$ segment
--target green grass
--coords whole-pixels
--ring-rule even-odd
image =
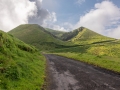
[[[113,40],[115,41],[110,41],[102,43],[97,43],[91,44],[81,45],[73,47],[64,48],[62,49],[57,49],[49,52],[53,53],[63,56],[77,60],[81,60],[80,61],[95,65],[96,66],[97,66],[110,70],[120,73],[120,42],[117,40]]]
[[[21,41],[8,34],[1,31],[0,32],[0,90],[40,90],[42,87],[44,83],[45,75],[45,59],[38,51],[35,47],[28,45]]]
[[[99,43],[107,41],[115,40],[115,39],[107,37],[104,36],[97,33],[86,28],[82,28],[82,31],[81,28],[78,28],[79,32],[76,36],[69,40],[72,42],[76,44],[83,44],[81,45],[91,44],[97,42],[95,43]]]
[[[75,47],[61,49],[57,50],[51,51],[53,53],[57,53],[55,54],[61,55],[66,57],[75,59],[76,60],[80,60],[80,61],[95,65],[96,66],[97,66],[110,70],[117,72],[119,72],[120,74],[120,43],[115,41],[111,42],[105,42],[101,44],[95,44],[83,45]]]
[[[73,46],[73,47],[77,45],[82,45],[93,44],[100,43],[101,44],[105,42],[110,42],[111,40],[111,42],[115,40],[115,39],[103,36],[86,28],[82,27],[79,28],[70,32],[61,32],[49,29],[45,29],[42,27],[38,25],[34,24],[23,24],[25,25],[21,25],[15,28],[9,32],[7,33],[9,33],[21,40],[25,42],[26,43],[33,45],[38,48],[38,49],[44,51],[42,50],[48,51],[56,49],[60,49]],[[63,40],[61,40],[57,38],[60,34],[61,37],[58,37],[62,39]],[[54,36],[55,35],[57,36]]]
[[[71,44],[67,42],[64,42],[60,40],[53,35],[49,32],[47,31],[42,27],[38,25],[34,24],[23,24],[25,25],[21,25],[15,28],[9,32],[7,33],[9,33],[21,40],[25,42],[26,43],[33,45],[39,49],[40,50],[48,50],[57,48],[61,48],[65,46]]]
[[[61,37],[62,40],[64,41],[68,41],[73,38],[80,32],[82,32],[83,27],[79,28],[81,29],[76,29],[72,31],[64,33],[63,34]]]
[[[70,37],[68,40],[69,41],[75,44],[73,46],[59,49],[52,50],[49,52],[64,56],[70,58],[72,58],[76,60],[80,60],[80,61],[95,65],[96,66],[97,66],[120,73],[120,40],[119,40],[112,38],[106,37],[101,35],[86,28],[82,27],[83,28],[78,28],[78,29],[72,32],[67,33],[65,37],[66,38],[67,36]],[[74,33],[72,37],[72,33],[78,32],[77,31],[79,32],[75,35]]]
[[[94,65],[98,67],[104,68],[108,70],[114,71],[120,73],[120,58],[116,57],[103,56],[99,56],[87,53],[71,53],[67,52],[69,53],[55,53],[55,54],[63,56],[77,60],[90,64]]]
[[[45,29],[38,25],[31,25],[27,24],[25,25],[21,25],[9,32],[10,33],[21,40],[22,40],[25,42],[35,46],[41,50],[41,52],[45,50],[49,53],[54,53],[71,58],[78,60],[104,68],[120,73],[120,40],[114,39],[115,38],[106,37],[88,29],[84,27],[81,27],[77,29],[70,32],[63,33],[61,32],[55,32],[52,30],[47,29],[47,32]],[[59,37],[61,39],[59,39],[55,37]],[[63,41],[59,40],[62,39]],[[57,34],[56,35],[56,36],[53,35]]]
[[[47,28],[44,29],[49,32],[53,35],[60,39],[61,39],[61,36],[65,33],[67,32],[56,30],[54,30]]]

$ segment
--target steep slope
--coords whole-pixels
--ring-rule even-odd
[[[61,38],[63,41],[67,41],[73,38],[80,32],[82,32],[82,28],[83,30],[82,26],[80,29],[72,30],[74,31],[64,33],[61,37]]]
[[[18,39],[2,31],[0,31],[0,90],[40,90],[40,87],[41,89],[44,82],[44,78],[45,70],[44,72],[45,66],[45,61],[43,56],[39,53],[37,49],[32,46],[26,44],[22,41],[18,40]]]
[[[61,39],[61,36],[65,33],[67,32],[62,31],[54,30],[47,28],[44,29],[49,32],[58,38]]]
[[[115,39],[107,37],[106,37],[95,32],[83,27],[81,27],[77,29],[71,32],[70,32],[63,34],[62,38],[64,39],[62,40],[68,40],[75,43],[76,44],[88,44],[97,43],[108,42],[114,40],[115,40]]]
[[[64,47],[64,45],[68,44],[58,39],[53,35],[49,32],[47,31],[42,27],[38,25],[34,24],[24,24],[26,25],[21,25],[10,31],[9,33],[21,40],[27,43],[35,46],[41,50],[47,50],[57,48]]]

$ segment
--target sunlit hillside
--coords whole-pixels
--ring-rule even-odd
[[[49,32],[47,31],[42,27],[36,24],[24,24],[26,25],[21,25],[15,28],[9,32],[11,34],[21,40],[25,42],[26,43],[33,45],[39,49],[40,50],[46,50],[58,48],[61,48],[69,44],[69,43],[64,42],[60,40],[55,36]]]

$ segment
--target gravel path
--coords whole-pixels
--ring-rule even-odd
[[[45,56],[47,60],[48,65],[48,69],[49,73],[48,72],[50,82],[49,89],[47,90],[120,90],[120,76],[112,73],[109,73],[105,71],[91,65],[87,65],[87,64],[70,59],[63,57],[50,54],[46,54]]]

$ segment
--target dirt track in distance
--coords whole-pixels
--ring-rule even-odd
[[[45,56],[47,60],[48,65],[48,69],[49,73],[48,74],[50,82],[48,89],[49,90],[120,90],[120,76],[118,75],[113,74],[105,72],[105,71],[91,65],[88,65],[84,63],[70,59],[63,57],[50,54],[46,54]]]

